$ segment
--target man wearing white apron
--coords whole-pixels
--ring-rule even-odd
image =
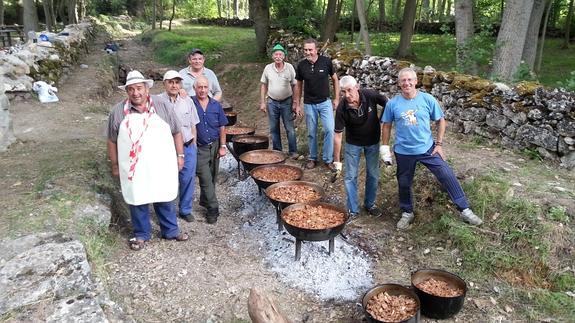
[[[119,176],[124,200],[129,205],[134,235],[129,242],[131,250],[141,250],[151,237],[152,230],[150,221],[149,204],[152,203],[158,217],[162,238],[183,241],[188,240],[188,234],[179,232],[174,201],[178,192],[178,172],[184,165],[183,143],[180,131],[181,126],[173,110],[162,100],[154,101],[149,94],[149,88],[153,86],[153,81],[144,78],[139,71],[131,71],[127,77],[126,84],[118,87],[127,92],[128,99],[121,102],[112,109],[108,122],[108,155],[111,162],[112,176]]]

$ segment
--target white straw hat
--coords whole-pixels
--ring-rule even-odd
[[[168,80],[174,79],[176,78],[183,79],[179,73],[177,71],[173,70],[170,70],[166,72],[163,77],[163,81]]]
[[[148,84],[149,89],[153,86],[153,80],[149,79],[145,79],[143,75],[138,71],[137,70],[133,70],[128,73],[126,80],[126,84],[124,85],[118,86],[119,89],[124,90],[125,90],[127,86],[138,83],[144,83]]]

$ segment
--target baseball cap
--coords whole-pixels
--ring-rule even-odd
[[[201,49],[197,48],[194,48],[190,51],[189,56],[196,54],[199,54],[204,55],[204,54]]]
[[[176,71],[174,70],[170,70],[166,72],[163,77],[163,81],[168,80],[170,80],[176,78],[182,79],[181,75]]]
[[[287,51],[285,49],[282,45],[278,43],[279,44],[276,44],[272,49],[271,51],[272,55],[275,51],[279,51],[278,50],[283,52],[285,56],[286,54],[287,56]]]

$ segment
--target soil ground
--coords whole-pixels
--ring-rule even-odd
[[[216,225],[205,224],[202,207],[195,207],[196,221],[191,223],[180,221],[181,229],[190,233],[191,239],[185,243],[154,239],[140,252],[130,251],[124,242],[130,234],[112,231],[119,242],[113,252],[105,255],[104,270],[98,271],[112,298],[137,321],[146,322],[174,321],[201,322],[248,322],[247,301],[250,287],[258,287],[268,293],[293,322],[361,322],[364,315],[357,302],[323,301],[281,282],[262,260],[262,252],[258,243],[242,232],[243,219],[235,216],[237,209],[243,207],[236,200],[227,198],[226,182],[236,175],[234,171],[220,174],[218,189],[223,214]],[[84,204],[96,203],[103,198],[94,188],[97,177],[106,176],[94,164],[105,164],[105,127],[109,108],[126,96],[121,90],[113,90],[107,97],[95,94],[108,92],[97,87],[106,87],[95,80],[101,79],[102,70],[97,68],[104,58],[104,39],[97,39],[90,54],[81,60],[89,68],[71,67],[69,77],[59,85],[59,103],[43,105],[34,98],[12,100],[11,109],[15,134],[18,140],[0,159],[0,203],[3,207],[0,223],[0,236],[16,236],[40,230],[69,231],[75,218],[68,213]],[[500,173],[511,182],[520,183],[514,186],[515,194],[525,196],[543,205],[563,204],[573,214],[575,207],[572,194],[575,190],[574,174],[551,164],[535,163],[516,153],[474,144],[450,133],[444,145],[461,180],[490,172]],[[436,265],[440,259],[451,259],[450,267],[455,265],[445,241],[428,237],[428,245],[417,244],[408,232],[397,232],[394,225],[398,218],[396,202],[380,200],[386,214],[381,219],[363,216],[345,229],[350,242],[367,251],[374,259],[374,281],[409,284],[409,274],[416,269]],[[504,309],[507,304],[497,302],[493,289],[496,282],[476,282],[468,293],[464,308],[452,321],[520,321],[513,311]],[[121,41],[121,62],[142,71],[161,66],[153,61],[148,48],[129,38]],[[331,184],[331,175],[319,168],[305,173],[306,179],[325,185],[328,194],[335,199],[344,200],[342,179]],[[259,125],[258,133],[265,134],[267,121],[264,116],[249,106],[236,106],[240,120],[248,120]],[[235,67],[230,65],[215,68],[219,76]],[[396,190],[394,182],[382,184],[382,190]],[[242,97],[228,97],[229,102],[241,101]],[[152,92],[161,92],[161,86],[158,82]],[[431,254],[423,253],[425,248],[433,248]],[[563,187],[567,193],[560,191],[556,187]],[[434,321],[423,318],[424,322]]]

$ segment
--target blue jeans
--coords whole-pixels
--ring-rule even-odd
[[[418,155],[404,155],[395,153],[397,165],[397,175],[399,194],[399,201],[400,209],[404,212],[413,212],[412,191],[411,189],[417,163],[420,162],[429,169],[441,184],[444,190],[446,190],[450,198],[460,211],[469,207],[469,205],[464,193],[454,173],[447,163],[438,154],[430,155],[436,145],[433,145],[426,153]]]
[[[355,213],[359,213],[358,198],[358,191],[357,182],[361,153],[363,150],[366,160],[366,172],[365,191],[364,206],[367,208],[374,206],[378,187],[379,171],[379,144],[367,146],[357,146],[346,143],[344,156],[345,170],[344,181],[347,197],[347,207],[350,212]]]
[[[333,152],[334,130],[335,125],[334,122],[334,114],[331,100],[329,99],[321,103],[315,104],[304,104],[304,107],[306,119],[306,124],[308,131],[309,159],[310,160],[318,161],[317,139],[318,117],[320,118],[323,126],[323,134],[324,134],[322,158],[325,163],[328,164],[333,162]]]
[[[153,206],[159,221],[159,224],[162,238],[173,239],[179,234],[175,209],[175,203],[171,201],[169,202],[161,202],[153,203]],[[137,239],[146,241],[151,239],[152,231],[150,219],[149,204],[144,204],[142,205],[129,205],[134,236]]]
[[[197,147],[195,143],[188,146],[184,146],[184,153],[185,157],[183,169],[179,173],[179,211],[180,215],[188,215],[192,213],[192,207],[195,185],[195,181],[197,157]]]
[[[280,123],[280,117],[282,119],[288,141],[289,154],[297,153],[296,136],[292,114],[292,96],[282,101],[277,101],[270,98],[268,101],[267,111],[268,111],[269,128],[272,139],[273,149],[276,150],[282,151]]]

